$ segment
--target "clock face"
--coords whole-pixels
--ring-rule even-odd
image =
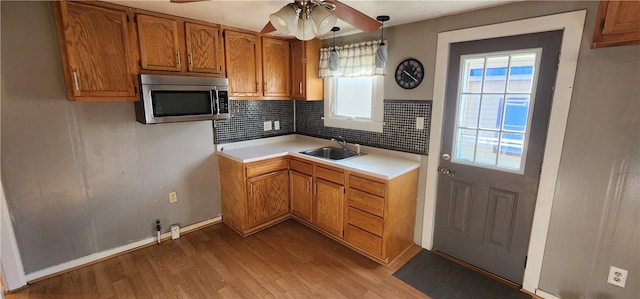
[[[395,73],[395,80],[399,86],[405,89],[412,89],[417,87],[422,81],[424,77],[424,68],[420,61],[416,59],[412,58],[408,58],[401,62],[397,67]]]

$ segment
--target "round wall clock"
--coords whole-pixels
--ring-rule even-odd
[[[398,65],[395,72],[395,80],[399,86],[405,89],[411,89],[415,88],[420,85],[424,77],[424,68],[421,62],[414,58],[407,58]]]

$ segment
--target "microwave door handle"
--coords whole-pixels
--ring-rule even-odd
[[[215,107],[215,114],[220,114],[220,110],[219,95],[217,89],[217,88],[212,91],[213,92],[215,92],[215,99],[214,103]]]

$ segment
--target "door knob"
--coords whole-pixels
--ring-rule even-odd
[[[441,156],[442,159],[447,161],[451,160],[451,157],[449,153],[443,153]]]
[[[449,169],[445,167],[439,167],[438,170],[439,173],[453,177],[455,175],[455,171]]]

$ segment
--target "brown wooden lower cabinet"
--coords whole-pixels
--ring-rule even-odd
[[[226,157],[219,156],[219,166],[222,203],[223,222],[243,236],[248,235],[289,218],[289,188],[288,159],[284,157],[249,163],[242,163]]]
[[[219,160],[223,221],[242,235],[247,235],[291,217],[378,262],[386,264],[391,262],[413,244],[413,240],[418,178],[418,168],[389,180],[295,157],[282,157],[244,164],[220,155]]]

